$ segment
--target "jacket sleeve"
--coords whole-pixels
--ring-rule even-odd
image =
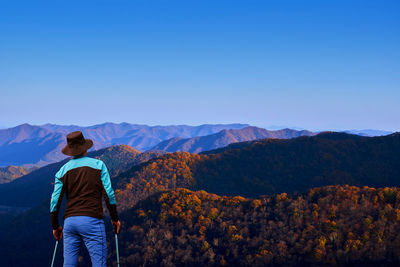
[[[111,181],[109,173],[105,164],[103,162],[102,164],[101,175],[101,179],[103,187],[103,193],[106,204],[111,217],[112,222],[113,221],[117,221],[119,220],[117,211],[115,198],[114,191],[111,185]]]
[[[58,218],[60,206],[62,201],[64,192],[64,188],[63,183],[58,176],[58,172],[55,176],[54,190],[52,194],[50,205],[51,220],[51,224],[53,229],[57,229],[59,226],[59,222]]]

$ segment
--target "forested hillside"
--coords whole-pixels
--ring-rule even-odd
[[[387,266],[400,264],[400,188],[382,188],[378,189],[367,187],[362,188],[351,186],[328,186],[319,188],[314,188],[303,194],[289,195],[285,193],[252,199],[220,196],[202,191],[195,192],[185,189],[180,189],[159,193],[139,203],[132,209],[127,210],[121,217],[124,231],[120,234],[121,261],[128,266],[264,266],[268,264],[282,265],[286,266],[303,264],[325,266],[331,266],[357,264],[375,266],[383,263]],[[115,259],[115,253],[109,259]]]
[[[38,168],[39,167],[31,167],[15,166],[11,165],[9,166],[0,168],[0,184],[7,183],[19,178],[20,177],[25,175],[34,170]]]
[[[379,188],[347,186],[327,186],[308,190],[301,194],[280,194],[255,198],[246,198],[239,196],[230,197],[211,194],[202,190],[196,192],[181,188],[158,193],[138,202],[136,206],[121,213],[122,230],[119,236],[119,244],[122,266],[265,266],[269,264],[276,266],[353,266],[358,264],[362,266],[398,266],[400,257],[400,188]],[[50,262],[54,242],[52,237],[48,214],[48,201],[11,221],[12,228],[0,228],[1,240],[0,263],[5,266],[40,266]],[[113,235],[108,218],[106,218],[108,233],[108,266],[116,266]],[[78,266],[89,266],[90,259],[83,249]],[[62,264],[62,243],[60,246],[55,263]],[[12,252],[19,251],[18,255]]]
[[[287,140],[269,139],[232,145],[225,149],[215,151],[206,155],[200,155],[183,152],[172,153],[137,166],[117,177],[117,192],[125,208],[132,207],[139,200],[155,192],[182,187],[197,190],[201,190],[222,195],[239,195],[249,197],[286,192],[288,193],[303,192],[313,187],[329,185],[344,184],[379,187],[392,186],[400,186],[400,133],[382,137],[363,137],[341,133],[323,133],[312,137],[303,137]]]

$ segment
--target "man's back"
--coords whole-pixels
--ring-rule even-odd
[[[53,229],[58,223],[58,213],[64,192],[66,195],[67,205],[63,219],[73,216],[88,216],[101,219],[103,218],[103,212],[101,198],[103,192],[103,194],[113,222],[118,220],[115,202],[114,191],[112,190],[109,173],[104,163],[100,160],[81,155],[83,156],[75,157],[62,166],[55,176],[55,189],[52,196],[51,209]]]

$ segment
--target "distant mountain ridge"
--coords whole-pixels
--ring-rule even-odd
[[[232,143],[261,139],[270,138],[287,139],[302,136],[311,136],[316,134],[305,130],[300,131],[289,129],[283,129],[274,131],[270,131],[265,129],[252,126],[249,126],[241,129],[225,129],[217,133],[205,136],[199,136],[191,138],[184,138],[177,137],[166,140],[160,143],[151,149],[156,151],[159,150],[169,152],[179,152],[184,151],[192,153],[198,153],[227,146]]]
[[[0,167],[12,165],[35,164],[41,166],[59,161],[67,157],[61,153],[62,147],[66,144],[65,135],[71,131],[81,130],[86,138],[94,140],[94,146],[92,150],[97,150],[106,147],[123,144],[131,146],[140,151],[148,150],[160,142],[175,137],[189,138],[197,136],[213,134],[224,129],[239,129],[248,126],[247,124],[207,124],[196,126],[179,125],[163,126],[153,126],[123,123],[106,123],[85,127],[73,125],[67,126],[51,124],[46,124],[39,126],[27,124],[23,124],[12,128],[4,129],[0,129]]]
[[[382,136],[391,134],[394,132],[388,131],[379,130],[369,129],[365,129],[361,130],[349,130],[345,131],[346,133],[355,134],[363,136]]]
[[[44,163],[49,162],[58,161],[64,159],[65,157],[61,152],[62,144],[65,138],[62,134],[38,126],[34,126],[27,124],[23,124],[16,127],[0,130],[0,167],[10,165],[21,165],[34,163],[40,165],[44,165]]]
[[[54,124],[32,125],[26,123],[12,128],[0,129],[0,167],[5,167],[11,165],[33,165],[42,166],[62,160],[67,157],[60,152],[66,142],[65,137],[69,132],[81,130],[86,137],[95,141],[92,150],[98,150],[102,148],[121,144],[128,145],[140,151],[159,150],[171,152],[182,151],[188,151],[192,153],[197,153],[220,148],[233,143],[266,138],[280,138],[285,139],[305,135],[310,136],[316,133],[304,130],[285,129],[272,131],[256,127],[251,127],[247,124],[207,124],[196,126],[181,125],[153,126],[125,123],[107,123],[84,127],[73,125],[58,125]],[[360,136],[383,135],[388,132],[369,130],[353,131]]]

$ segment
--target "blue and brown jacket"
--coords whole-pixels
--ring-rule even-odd
[[[103,218],[102,196],[103,195],[112,220],[113,221],[118,221],[118,216],[114,192],[111,186],[111,182],[109,174],[105,164],[100,160],[84,156],[78,156],[73,158],[61,167],[55,176],[54,190],[52,194],[50,206],[52,228],[56,230],[59,226],[58,217],[60,206],[65,192],[67,203],[64,215],[64,219],[73,216],[88,216],[101,219]]]

